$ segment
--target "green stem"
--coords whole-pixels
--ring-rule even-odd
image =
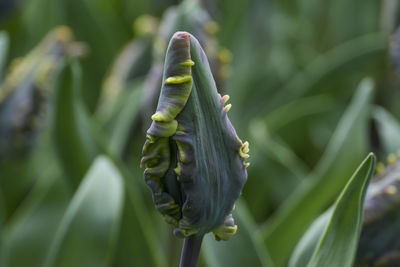
[[[200,253],[201,244],[203,239],[203,235],[199,236],[195,235],[192,235],[184,239],[184,242],[182,250],[181,258],[180,267],[197,267]]]

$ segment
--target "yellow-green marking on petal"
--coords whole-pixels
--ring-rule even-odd
[[[190,59],[189,59],[185,61],[180,63],[181,66],[186,67],[191,67],[195,65],[195,63]]]
[[[180,84],[190,82],[192,82],[192,76],[188,75],[185,75],[181,76],[175,76],[169,77],[165,80],[165,84]]]

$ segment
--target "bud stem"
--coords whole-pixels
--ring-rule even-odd
[[[192,235],[190,236],[185,238],[182,250],[180,265],[180,267],[197,267],[198,265],[199,258],[201,245],[203,239],[203,235],[200,236],[196,235]]]

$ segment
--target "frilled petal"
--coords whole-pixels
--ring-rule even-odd
[[[153,198],[157,208],[175,228],[174,233],[179,236],[185,237],[194,234],[204,234],[213,230],[217,240],[227,239],[237,231],[231,213],[234,207],[234,202],[239,196],[247,178],[246,168],[248,164],[244,162],[248,155],[248,142],[243,143],[237,135],[227,115],[230,105],[225,105],[229,98],[228,96],[221,97],[217,92],[207,59],[198,41],[187,32],[177,32],[171,39],[167,52],[164,70],[163,84],[156,112],[152,117],[152,124],[147,132],[147,140],[144,146],[142,164],[146,165],[145,178],[153,193]]]

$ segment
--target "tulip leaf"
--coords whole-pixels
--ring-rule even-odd
[[[4,204],[2,192],[0,190],[0,266],[5,266],[5,262],[4,247],[4,238],[3,230],[4,226],[3,226],[5,218]]]
[[[140,190],[143,181],[135,178],[142,176],[141,171],[138,166],[129,172],[120,164],[119,169],[122,174],[125,181],[126,196],[122,218],[120,234],[120,238],[117,247],[116,256],[113,264],[116,266],[147,266],[164,267],[168,265],[165,250],[160,244],[158,229],[154,222],[142,196],[145,195]]]
[[[150,69],[152,50],[152,45],[153,38],[146,35],[144,36],[139,36],[133,40],[122,49],[114,61],[110,70],[102,85],[96,112],[96,117],[102,122],[107,123],[114,118],[116,112],[120,111],[122,102],[127,102],[126,96],[139,84],[142,84],[143,78]],[[145,17],[143,24],[154,22],[152,17],[149,18]],[[137,20],[141,21],[141,17]]]
[[[124,193],[122,176],[112,162],[106,156],[98,156],[86,175],[70,203],[66,211],[54,237],[52,244],[48,252],[44,266],[48,267],[53,266],[108,266],[113,255],[116,238],[118,234],[121,214],[123,206]]]
[[[262,121],[263,120],[255,119],[250,124],[250,133],[255,143],[259,145],[254,149],[260,150],[264,156],[269,158],[287,168],[298,180],[302,179],[306,175],[309,170],[305,163],[295,154],[288,144],[287,144],[277,136],[271,136],[269,124]]]
[[[2,225],[5,219],[5,211],[3,195],[2,190],[0,190],[0,226]],[[2,228],[3,227],[0,227],[0,232]]]
[[[73,185],[77,187],[81,179],[87,170],[98,151],[90,126],[90,122],[85,111],[80,97],[81,83],[81,70],[77,62],[73,62],[63,69],[55,96],[54,125],[53,125],[57,151],[62,161],[64,169]]]
[[[117,155],[120,155],[127,144],[131,131],[133,127],[138,125],[141,119],[140,114],[141,109],[142,105],[142,87],[144,83],[140,82],[137,84],[133,84],[128,92],[124,92],[124,97],[120,104],[119,102],[120,110],[113,119],[107,126],[109,132],[109,146],[112,152],[113,152]]]
[[[7,33],[5,31],[1,31],[0,34],[0,83],[2,82],[4,75],[4,71],[7,58],[9,42],[9,38]]]
[[[362,163],[353,175],[330,210],[319,217],[311,226],[299,243],[291,260],[289,267],[301,267],[305,266],[310,267],[326,266],[335,267],[351,267],[353,263],[358,245],[359,238],[362,227],[363,210],[365,197],[369,182],[375,171],[375,156],[371,153]]]
[[[34,156],[35,157],[29,165],[29,175],[36,178],[35,184],[6,222],[3,229],[3,233],[5,252],[4,259],[8,264],[7,266],[21,266],[42,267],[45,256],[61,219],[70,197],[70,191],[62,178],[57,158],[52,151],[50,145],[48,148]],[[38,149],[43,150],[43,148]]]
[[[262,119],[254,119],[249,126],[250,135],[253,139],[249,139],[251,143],[258,144],[252,150],[252,165],[249,171],[249,175],[253,179],[249,179],[244,189],[244,194],[247,201],[252,204],[249,208],[258,222],[265,220],[273,206],[277,203],[281,203],[298,185],[306,176],[309,172],[309,168],[302,159],[300,159],[288,144],[275,135],[271,136],[266,125]],[[266,165],[268,168],[268,172],[263,171]],[[258,175],[261,171],[263,175]]]
[[[331,217],[332,217],[332,213],[333,209],[330,208],[316,219],[310,226],[297,245],[290,259],[288,267],[302,267],[306,266],[310,260],[325,229],[328,224]]]
[[[39,192],[35,192],[34,198],[29,198],[35,202],[23,204],[29,204],[29,207],[25,207],[21,214],[13,219],[12,224],[6,223],[4,231],[4,259],[8,264],[7,266],[20,266],[43,267],[43,263],[46,256],[46,252],[50,247],[50,243],[53,238],[66,206],[68,197],[66,191],[65,183],[60,182],[61,178],[56,184],[54,180],[46,185],[47,189],[41,187]]]
[[[262,231],[266,245],[270,250],[275,264],[279,266],[285,265],[295,245],[308,226],[324,208],[331,203],[346,183],[348,178],[353,170],[361,159],[364,152],[366,140],[366,125],[367,115],[369,110],[373,84],[371,80],[367,79],[362,81],[352,101],[342,117],[332,137],[322,158],[310,175],[283,204],[282,206],[265,225]]]
[[[237,233],[227,241],[216,242],[212,235],[208,235],[204,238],[203,245],[203,255],[208,267],[229,266],[265,266],[269,267],[273,266],[267,251],[264,246],[261,237],[255,234],[254,230],[256,227],[251,215],[247,208],[246,203],[242,200],[238,200],[236,203],[236,207],[232,215],[237,219],[238,229]]]
[[[141,201],[135,203],[134,200],[138,199],[137,194],[136,197],[128,196],[129,192],[127,192],[127,198],[124,207],[120,233],[116,250],[116,255],[113,264],[116,266],[147,266],[164,267],[168,266],[167,262],[167,258],[163,252],[159,240],[157,240],[156,232],[148,214],[145,207]]]
[[[308,116],[315,114],[329,111],[333,105],[333,100],[331,97],[324,95],[317,95],[319,96],[304,97],[296,99],[272,111],[265,116],[265,122],[268,126],[268,130],[271,132],[276,132],[280,128],[286,125],[303,117]]]
[[[267,103],[263,102],[259,102],[251,108],[249,115],[258,114],[265,114],[266,112],[274,109],[285,103],[310,93],[310,91],[316,90],[320,86],[326,86],[326,84],[331,82],[339,77],[337,72],[351,67],[360,65],[360,61],[373,59],[377,55],[382,56],[386,53],[388,44],[386,36],[381,33],[369,33],[354,38],[343,43],[322,54],[305,67],[304,71],[296,72],[294,76],[290,78],[281,90],[277,90],[276,92]],[[255,101],[253,98],[249,101]]]
[[[7,266],[5,265],[6,263],[6,259],[4,253],[5,255],[4,250],[4,246],[3,241],[4,240],[0,239],[0,266]],[[0,229],[0,233],[1,235],[1,231]]]
[[[400,148],[400,124],[398,120],[391,114],[387,110],[382,107],[374,107],[372,114],[376,122],[379,135],[381,141],[386,153],[396,153]]]

